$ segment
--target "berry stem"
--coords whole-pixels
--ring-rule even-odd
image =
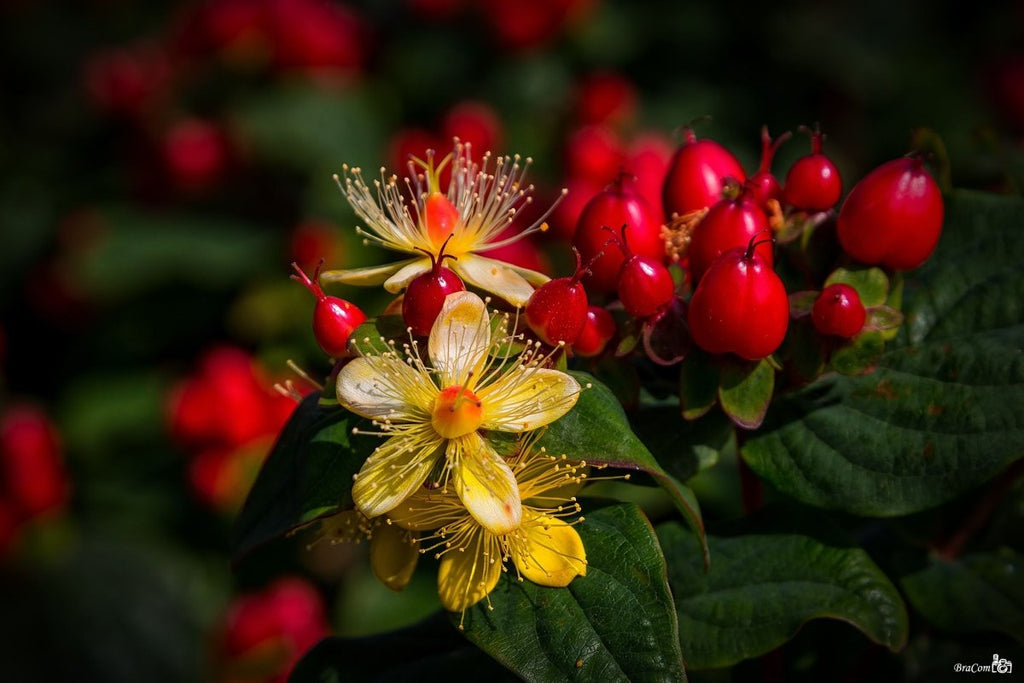
[[[296,262],[292,262],[292,268],[297,272],[289,277],[304,285],[316,296],[318,300],[323,300],[327,297],[318,283],[319,276],[325,260],[321,258],[316,268],[312,279],[302,270]]]
[[[767,230],[762,230],[751,237],[746,250],[743,256],[744,260],[749,260],[753,257],[755,248],[761,244],[772,242],[770,243],[774,243],[774,237],[758,240],[759,236],[764,233],[771,233]]]
[[[764,125],[761,130],[762,152],[759,169],[759,173],[770,173],[770,169],[775,155],[780,146],[793,135],[789,130],[780,135],[773,141],[769,133],[767,125]]]
[[[453,260],[458,260],[456,256],[449,254],[445,254],[444,251],[449,241],[454,237],[454,233],[450,233],[442,244],[436,257],[431,251],[416,246],[415,249],[423,253],[429,257],[431,261],[431,273],[436,276],[440,273],[440,268],[445,258],[449,258]]]

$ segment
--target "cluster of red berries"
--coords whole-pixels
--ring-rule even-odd
[[[282,577],[260,591],[243,594],[233,600],[217,628],[214,638],[214,656],[218,664],[224,671],[245,672],[244,681],[284,682],[302,655],[328,634],[330,630],[322,598],[316,588],[306,580],[296,577]]]
[[[66,504],[70,493],[69,481],[63,463],[57,429],[46,414],[34,407],[22,406],[8,409],[0,418],[0,554],[5,553],[21,529],[30,521],[60,509]]]
[[[190,452],[189,477],[192,489],[203,502],[218,510],[233,511],[241,504],[265,457],[271,443],[296,407],[295,401],[274,391],[251,355],[236,347],[219,347],[209,350],[200,360],[196,372],[179,383],[170,394],[168,405],[168,420],[172,436]]]

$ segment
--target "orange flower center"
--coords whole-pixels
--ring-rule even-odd
[[[432,424],[437,433],[445,438],[456,438],[470,433],[478,429],[483,420],[483,413],[482,402],[473,392],[460,385],[452,385],[442,390],[436,398],[432,415]]]

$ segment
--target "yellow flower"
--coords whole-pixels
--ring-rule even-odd
[[[578,515],[580,507],[574,498],[558,494],[568,484],[579,485],[585,477],[585,463],[575,463],[540,452],[530,453],[527,446],[522,456],[512,461],[520,496],[524,501],[521,525],[502,533],[495,533],[479,524],[462,506],[456,496],[441,490],[422,489],[389,513],[390,522],[410,531],[434,530],[433,535],[419,540],[420,544],[429,543],[421,552],[435,551],[440,560],[438,585],[441,602],[450,611],[463,611],[486,597],[495,587],[502,571],[507,571],[510,561],[518,578],[551,587],[565,587],[576,577],[586,574],[587,564],[584,546],[573,524],[584,519]],[[567,523],[565,517],[577,517]]]
[[[550,279],[541,273],[479,255],[508,244],[545,227],[544,222],[552,207],[529,227],[507,238],[499,238],[521,208],[531,201],[532,186],[524,186],[525,174],[532,160],[504,156],[495,158],[493,172],[489,168],[492,158],[488,152],[479,165],[472,161],[469,144],[456,143],[455,152],[446,156],[436,168],[430,151],[426,162],[415,160],[424,173],[417,173],[410,162],[411,176],[403,181],[381,169],[381,178],[374,181],[372,190],[363,179],[360,168],[343,167],[344,181],[336,177],[339,187],[367,228],[358,230],[367,243],[376,243],[390,250],[412,254],[412,258],[381,266],[323,272],[321,281],[363,285],[383,285],[391,293],[399,293],[416,277],[431,269],[431,257],[438,259],[445,240],[444,253],[455,258],[445,263],[467,283],[504,299],[518,307],[525,305],[536,286]],[[447,193],[440,192],[439,173],[450,162],[452,167]]]
[[[418,562],[417,538],[414,533],[394,525],[385,523],[383,516],[370,520],[358,510],[347,510],[319,520],[317,535],[308,548],[312,547],[321,540],[326,540],[333,545],[340,543],[358,543],[367,538],[370,543],[370,563],[372,571],[383,584],[394,591],[400,591],[406,587],[411,579]]]
[[[376,448],[356,476],[351,495],[358,509],[371,518],[386,513],[413,494],[434,473],[435,486],[447,486],[450,478],[463,505],[480,524],[497,534],[519,527],[522,516],[521,500],[512,469],[481,434],[481,429],[518,433],[532,431],[562,417],[576,402],[581,387],[570,375],[542,366],[547,359],[539,353],[539,343],[527,346],[519,357],[503,361],[489,353],[509,341],[502,330],[493,335],[486,305],[475,293],[459,292],[448,296],[428,338],[429,368],[422,359],[417,341],[408,342],[400,354],[391,341],[390,351],[356,358],[340,369],[337,379],[338,403],[354,413],[372,419],[386,441]]]

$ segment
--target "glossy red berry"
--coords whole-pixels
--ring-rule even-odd
[[[607,309],[597,306],[591,306],[587,308],[586,320],[582,332],[573,344],[573,350],[578,355],[586,357],[593,357],[600,354],[616,332],[615,322],[611,314]]]
[[[812,153],[796,160],[787,173],[784,191],[785,202],[796,209],[812,212],[826,211],[831,208],[838,202],[841,195],[842,185],[838,170],[829,158],[822,153],[822,143],[825,136],[818,130],[810,131],[811,139]]]
[[[688,312],[688,323],[693,341],[705,351],[716,354],[731,353],[748,360],[757,360],[772,354],[783,341],[788,326],[789,312],[787,293],[779,277],[769,268],[755,251],[756,241],[752,239],[749,245],[725,252],[710,267],[698,285],[691,299]]]
[[[573,344],[581,334],[586,323],[588,306],[587,294],[580,279],[588,271],[588,267],[582,265],[581,257],[578,250],[574,250],[576,257],[576,270],[572,276],[553,279],[536,289],[525,306],[525,318],[531,329],[547,344],[556,345],[560,343]]]
[[[322,261],[314,273],[313,279],[309,278],[297,264],[293,263],[293,269],[297,272],[290,277],[306,286],[317,298],[312,325],[316,341],[323,351],[332,357],[340,357],[345,355],[349,338],[354,330],[365,321],[366,316],[359,308],[349,302],[334,296],[327,296],[316,281],[319,277]]]
[[[630,248],[634,254],[641,255],[655,260],[663,260],[665,256],[664,242],[661,236],[661,222],[658,214],[636,190],[632,176],[622,172],[616,180],[588,202],[581,213],[574,235],[573,244],[580,252],[584,261],[590,261],[590,273],[585,280],[587,287],[593,291],[606,292],[614,291],[617,287],[620,271],[625,258],[621,250],[604,248],[610,236],[604,227],[627,225],[629,229]]]
[[[627,240],[627,232],[630,226],[622,225],[621,240],[608,228],[608,232],[612,234],[610,241],[616,242],[625,259],[621,267],[617,287],[619,298],[628,314],[635,318],[643,319],[651,316],[658,312],[670,302],[674,294],[675,285],[670,273],[660,260],[633,253]]]
[[[818,331],[824,334],[850,338],[859,333],[863,327],[866,319],[866,311],[856,290],[851,286],[839,283],[830,285],[823,290],[814,303],[811,312],[813,324]]]
[[[415,336],[428,336],[443,306],[445,299],[449,294],[465,290],[465,285],[458,275],[442,265],[444,258],[451,257],[443,253],[446,240],[437,258],[430,254],[432,269],[412,280],[407,287],[402,303],[402,318]]]
[[[747,177],[738,160],[720,144],[709,139],[697,140],[692,128],[685,128],[685,142],[675,151],[663,184],[662,199],[666,216],[681,215],[711,206],[720,199],[724,183],[727,178],[732,178],[742,184]]]
[[[761,134],[762,144],[762,152],[758,171],[748,179],[746,185],[755,201],[763,206],[770,200],[781,201],[783,193],[781,185],[771,171],[771,165],[775,154],[780,146],[791,137],[791,133],[787,131],[773,141],[769,134],[767,126],[763,126]]]
[[[770,230],[767,215],[749,193],[733,199],[723,199],[712,206],[704,217],[694,228],[688,250],[689,268],[692,283],[698,283],[712,263],[723,253],[731,249],[748,245],[753,237],[760,234],[769,236]],[[773,267],[773,246],[771,240],[764,240],[757,245],[756,251],[769,269]]]
[[[919,267],[934,251],[940,236],[944,214],[943,200],[938,185],[925,169],[921,158],[900,158],[886,163],[870,172],[855,185],[841,208],[837,223],[837,234],[843,250],[857,261],[903,270]]]

